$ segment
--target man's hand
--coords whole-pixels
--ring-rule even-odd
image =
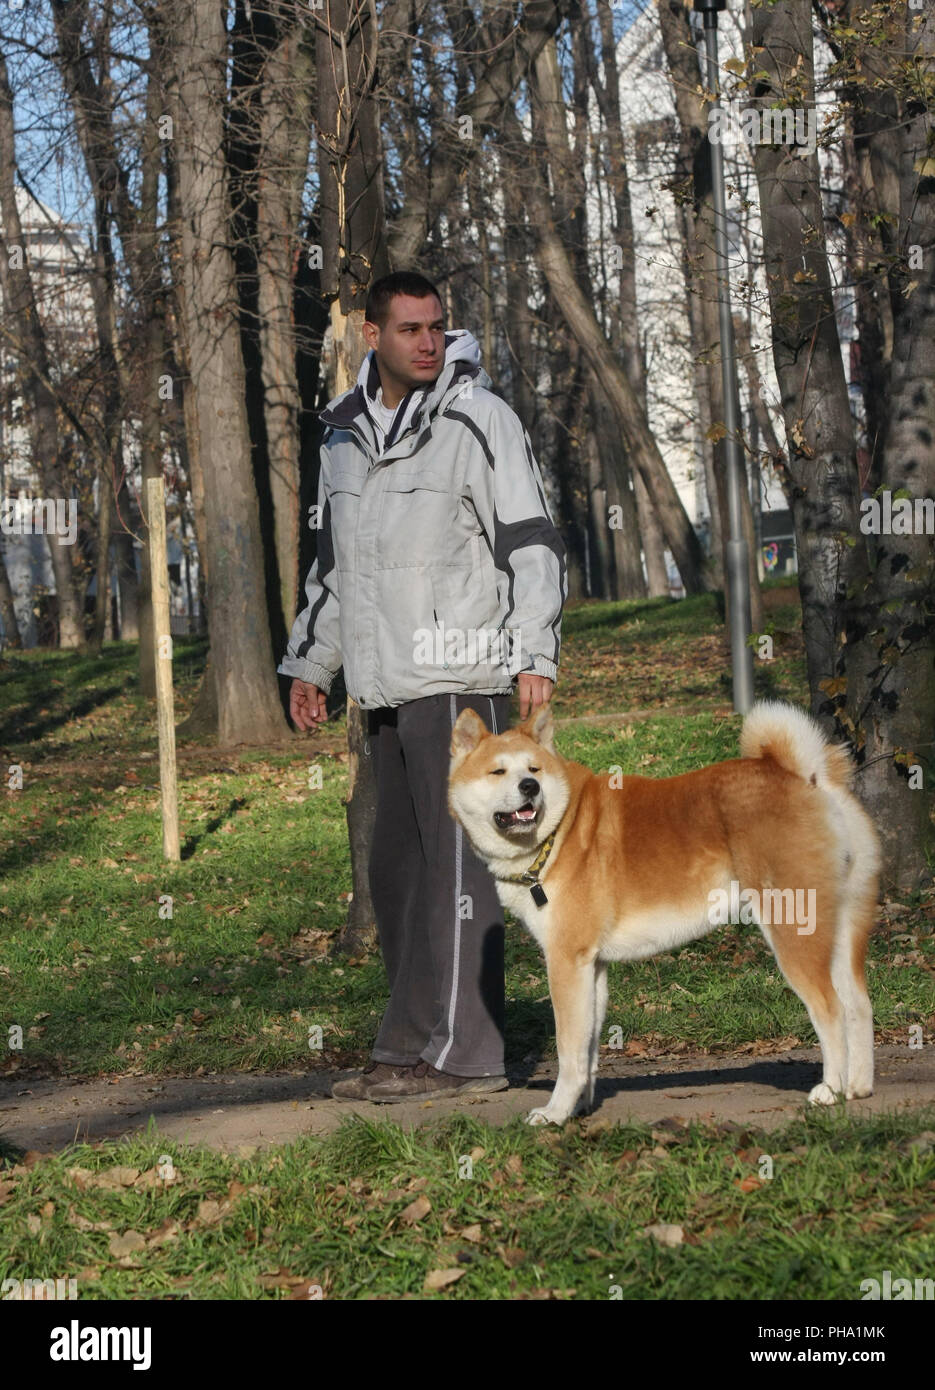
[[[290,691],[290,714],[297,727],[303,730],[317,730],[319,724],[327,720],[326,694],[315,685],[294,678]]]
[[[550,679],[532,672],[521,672],[518,677],[518,689],[520,705],[520,718],[525,719],[531,710],[548,702],[554,687],[553,683]]]

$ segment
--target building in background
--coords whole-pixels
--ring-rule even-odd
[[[15,345],[5,338],[0,339],[0,501],[7,503],[0,516],[12,520],[12,534],[8,523],[0,533],[0,547],[13,595],[19,629],[24,646],[56,645],[55,583],[45,534],[34,534],[31,527],[32,501],[42,497],[42,486],[34,461],[19,388]],[[95,355],[96,336],[90,287],[91,248],[79,225],[67,222],[44,203],[17,186],[16,193],[26,255],[55,373],[63,377],[76,363]],[[178,634],[200,630],[198,559],[190,524],[183,526],[178,497],[170,493],[167,542],[172,632]],[[129,505],[121,508],[122,520],[137,537],[143,532],[138,500],[141,486],[135,424],[131,417],[124,425],[124,458],[128,469]],[[121,635],[121,590],[113,564],[110,585],[111,600],[106,636]],[[93,610],[97,578],[92,574],[86,597],[86,607]],[[138,576],[140,542],[133,541]],[[98,485],[95,479],[92,504],[98,506]],[[187,494],[182,503],[190,515],[191,499]],[[6,641],[0,616],[0,642]],[[85,536],[95,529],[84,527]]]

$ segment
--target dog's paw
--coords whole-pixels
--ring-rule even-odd
[[[850,1100],[867,1098],[873,1094],[873,1090],[872,1086],[856,1086],[846,1091],[846,1099]]]
[[[538,1126],[552,1123],[557,1124],[563,1122],[556,1115],[550,1114],[547,1107],[533,1109],[526,1116],[524,1121],[528,1124]]]
[[[812,1088],[808,1097],[808,1103],[812,1105],[832,1105],[836,1103],[837,1098],[837,1094],[827,1083],[821,1083]]]

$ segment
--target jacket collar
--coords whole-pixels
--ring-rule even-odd
[[[330,428],[351,430],[360,437],[371,455],[382,460],[404,456],[413,449],[426,425],[446,409],[471,385],[491,389],[490,378],[477,361],[464,356],[456,356],[447,361],[436,381],[428,386],[410,391],[398,407],[393,427],[381,454],[368,407],[368,400],[374,400],[380,381],[375,353],[371,349],[362,365],[356,385],[324,408],[319,417],[322,424]],[[458,334],[446,334],[446,352],[457,350]]]

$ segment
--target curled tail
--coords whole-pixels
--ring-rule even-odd
[[[820,726],[803,710],[782,702],[758,702],[745,717],[740,739],[740,756],[748,758],[770,758],[786,770],[815,785],[848,787],[853,775],[853,764],[845,748],[828,742]]]

